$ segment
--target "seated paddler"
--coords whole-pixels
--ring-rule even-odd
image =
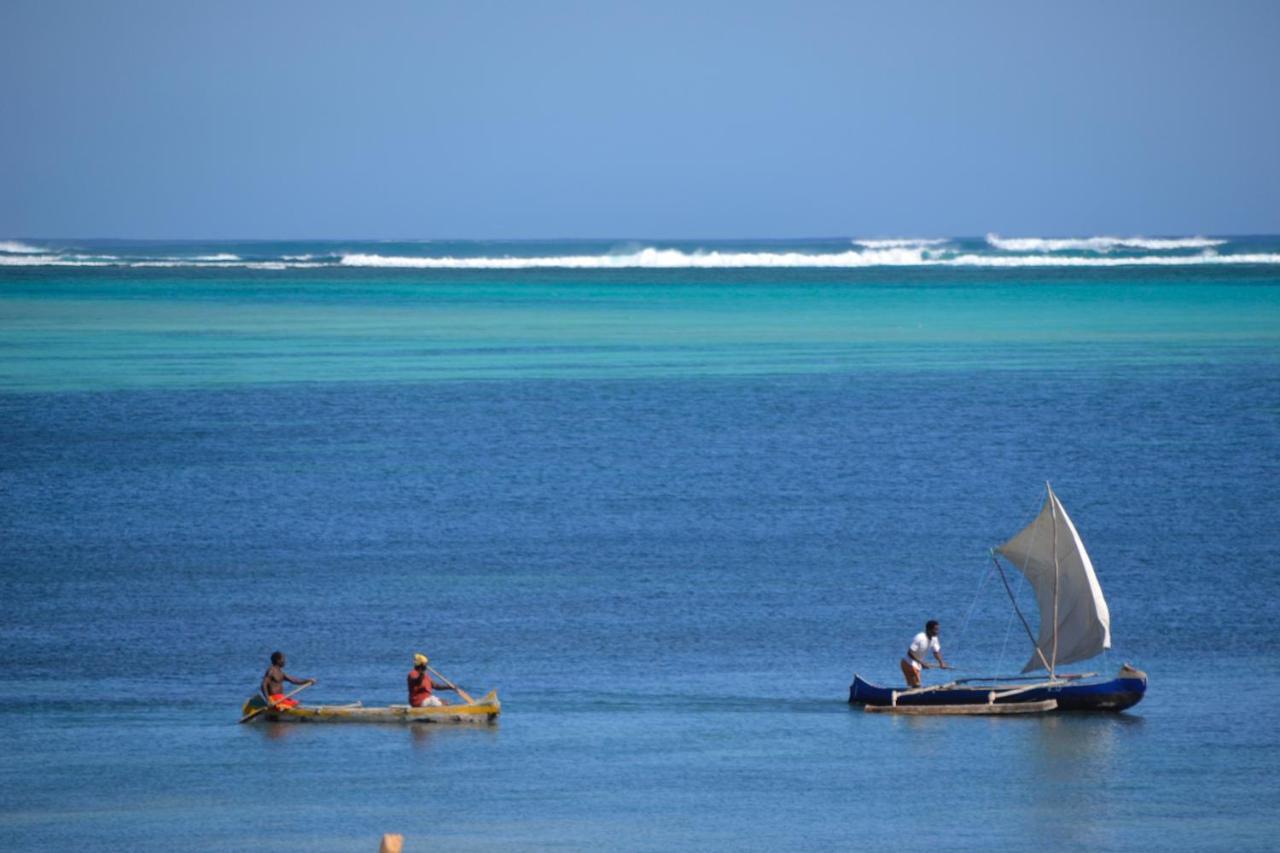
[[[926,655],[931,653],[936,660],[939,669],[950,669],[942,657],[938,637],[940,628],[938,620],[928,620],[923,631],[915,635],[908,647],[906,655],[901,661],[901,668],[909,688],[917,688],[921,687],[921,670],[933,667],[926,659]]]
[[[265,672],[260,685],[260,691],[271,707],[279,709],[295,707],[299,704],[298,700],[284,697],[284,682],[299,685],[315,684],[315,679],[300,679],[285,673],[286,657],[282,651],[274,651],[271,656],[269,668]]]
[[[439,683],[433,680],[429,671],[429,658],[425,655],[417,652],[414,656],[414,668],[409,672],[407,677],[409,705],[413,707],[438,706],[446,704],[432,692],[439,690],[455,690],[452,685]]]

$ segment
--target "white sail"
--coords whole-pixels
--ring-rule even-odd
[[[1038,647],[1022,671],[1026,672],[1087,659],[1110,647],[1109,611],[1088,555],[1074,525],[1054,493],[1049,489],[1046,501],[1038,517],[1014,537],[995,549],[1024,574],[1035,590],[1040,612]]]

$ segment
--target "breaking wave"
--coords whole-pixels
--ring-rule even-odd
[[[0,255],[0,266],[19,267],[118,267],[142,269],[189,268],[217,268],[224,269],[235,268],[261,270],[303,269],[325,267],[333,264],[238,259],[233,263],[215,260],[190,258],[178,259],[151,259],[131,260],[109,257],[45,255]]]
[[[1047,255],[999,256],[963,255],[940,263],[955,266],[1014,267],[1111,267],[1134,266],[1200,266],[1223,265],[1271,265],[1280,264],[1280,253],[1256,253],[1229,255],[1204,253],[1198,255],[1170,256],[1153,255],[1134,257],[1067,257]]]
[[[4,240],[0,242],[0,252],[19,254],[40,254],[47,253],[49,250],[39,247],[32,246],[18,241]]]
[[[23,254],[21,255],[0,255],[0,266],[108,266],[118,263],[108,260],[85,260],[55,255],[47,255]]]
[[[852,243],[868,249],[919,248],[944,245],[950,241],[945,238],[869,238],[865,239],[854,239]]]
[[[655,269],[704,268],[794,268],[813,267],[850,268],[854,267],[914,265],[924,262],[921,250],[889,249],[874,251],[849,251],[823,254],[795,252],[727,252],[717,251],[687,252],[676,249],[644,248],[629,254],[575,255],[531,257],[428,257],[357,254],[342,255],[341,262],[343,266],[428,269],[537,269],[541,268],[598,269],[648,268]]]
[[[1119,249],[1126,250],[1163,251],[1203,249],[1224,245],[1227,240],[1199,237],[1164,238],[1099,236],[1084,238],[1003,238],[995,234],[987,234],[986,241],[992,247],[1003,251],[1024,252],[1088,251],[1109,252]]]
[[[1091,267],[1280,264],[1280,253],[1256,253],[1232,255],[1202,254],[1198,255],[1121,257],[1067,257],[1052,255],[1005,255],[963,254],[950,257],[935,256],[921,249],[893,249],[816,254],[793,252],[684,252],[679,250],[647,248],[634,253],[622,255],[578,255],[531,257],[427,257],[350,254],[341,257],[343,266],[412,269],[473,269],[506,270],[554,268],[569,269],[798,268],[848,268],[921,266],[964,267]]]
[[[1280,243],[1273,239],[1231,242],[1201,237],[1170,238],[1120,237],[1062,238],[1002,238],[989,234],[985,241],[973,239],[907,238],[874,238],[781,245],[775,242],[675,246],[586,244],[513,244],[498,249],[494,244],[460,243],[456,254],[424,254],[414,244],[398,250],[371,243],[364,246],[290,246],[277,253],[255,245],[245,251],[215,251],[222,247],[193,246],[190,253],[136,249],[114,244],[97,253],[90,247],[42,248],[18,241],[0,241],[0,268],[29,267],[100,267],[168,269],[274,270],[354,268],[420,270],[462,270],[791,269],[1072,267],[1136,267],[1280,265]]]

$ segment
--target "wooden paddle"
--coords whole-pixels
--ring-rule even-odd
[[[255,709],[251,711],[238,721],[242,724],[249,721],[265,711],[270,710],[280,703],[314,684],[314,680],[307,683],[303,684],[284,696],[279,700],[275,701],[267,700],[267,704],[260,708]]]
[[[443,681],[469,704],[476,704],[474,699],[468,694],[451,681],[436,670],[428,666],[428,671],[440,678]]]

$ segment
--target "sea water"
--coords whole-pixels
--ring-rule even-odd
[[[0,243],[0,848],[374,850],[382,832],[404,832],[408,849],[1134,848],[1271,848],[1280,825],[1280,659],[1273,634],[1280,570],[1280,241],[1268,239],[984,239],[699,243]],[[965,675],[1017,672],[1031,651],[987,553],[1034,518],[1049,480],[1079,527],[1111,606],[1113,650],[1070,669],[1112,673],[1126,660],[1150,674],[1148,698],[1126,714],[914,719],[865,714],[845,702],[852,673],[896,685],[899,656],[926,619],[940,619],[944,654]],[[235,725],[274,649],[289,654],[288,671],[319,682],[298,698],[315,703],[401,703],[414,651],[475,695],[498,687],[504,712],[495,727]],[[1035,606],[1026,587],[1015,588],[1034,626]]]

